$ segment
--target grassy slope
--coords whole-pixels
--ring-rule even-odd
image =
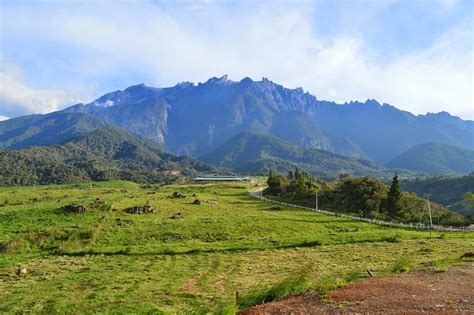
[[[398,260],[410,257],[410,264],[418,266],[441,265],[457,260],[462,254],[474,247],[474,233],[433,233],[432,239],[427,232],[390,229],[304,211],[280,208],[246,197],[246,184],[238,184],[162,186],[145,189],[128,182],[106,182],[72,186],[0,188],[0,242],[9,245],[0,256],[0,312],[28,311],[49,313],[56,311],[96,312],[104,309],[120,312],[160,310],[174,313],[213,312],[234,301],[236,290],[245,298],[255,290],[273,286],[289,277],[303,273],[307,276],[312,287],[325,289],[344,284],[346,274],[362,273],[369,268],[380,274],[390,271]],[[92,210],[85,214],[64,215],[60,206],[73,202],[89,205],[97,198],[107,201],[116,211]],[[157,214],[129,215],[122,210],[133,205],[143,205],[147,200],[161,212]],[[194,198],[178,199],[166,198],[177,189],[186,194],[197,193],[200,199],[216,200],[217,204],[191,205]],[[18,264],[23,264],[30,271],[24,277],[14,276]],[[168,218],[178,211],[184,214],[184,219],[174,220]],[[132,220],[130,225],[120,226],[118,220]]]

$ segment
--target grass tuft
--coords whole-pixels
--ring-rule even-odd
[[[411,259],[407,256],[404,256],[402,257],[396,261],[392,268],[392,272],[397,273],[408,272],[412,269],[413,265],[413,263]]]
[[[286,279],[271,287],[264,290],[259,290],[251,292],[248,294],[239,298],[237,304],[240,309],[260,304],[278,300],[283,298],[291,294],[300,294],[305,292],[310,289],[310,283],[306,275],[299,275],[301,276],[291,277]]]

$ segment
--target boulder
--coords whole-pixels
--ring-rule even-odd
[[[173,192],[172,198],[176,198],[175,199],[179,198],[183,198],[187,197],[183,194],[179,192]]]
[[[27,273],[27,271],[26,267],[20,266],[17,270],[17,275],[23,275]]]
[[[69,205],[64,206],[64,211],[67,213],[85,213],[87,209],[84,205],[73,204],[69,204]]]
[[[132,214],[142,214],[155,213],[155,211],[154,207],[148,204],[147,204],[143,206],[136,206],[126,209],[126,212]]]

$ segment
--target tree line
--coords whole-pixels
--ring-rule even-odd
[[[331,182],[326,182],[296,168],[285,176],[269,171],[267,183],[268,186],[263,193],[272,198],[285,202],[292,203],[315,208],[317,199],[319,208],[330,211],[354,214],[363,217],[406,222],[429,223],[428,201],[410,192],[401,192],[399,175],[394,176],[389,187],[378,179],[366,177],[353,177],[347,174],[342,174],[335,180]],[[458,226],[471,223],[463,217],[438,204],[432,203],[431,208],[433,224],[452,225]]]

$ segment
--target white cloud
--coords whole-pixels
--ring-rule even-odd
[[[473,84],[472,29],[469,21],[449,30],[430,47],[392,57],[382,63],[373,48],[368,46],[363,37],[350,34],[340,34],[332,38],[322,38],[314,33],[311,12],[298,7],[286,8],[255,7],[252,11],[244,10],[233,12],[223,11],[218,7],[202,2],[178,13],[163,10],[153,5],[115,5],[112,13],[109,6],[95,6],[92,12],[89,7],[75,8],[74,13],[56,8],[44,10],[25,8],[15,15],[11,12],[3,15],[11,18],[6,21],[7,28],[18,36],[36,37],[73,50],[79,55],[65,63],[62,67],[75,69],[77,77],[89,77],[106,81],[124,73],[138,73],[149,79],[148,83],[161,86],[183,81],[205,81],[208,77],[228,74],[233,80],[249,76],[255,79],[266,77],[289,87],[301,86],[321,99],[334,100],[340,102],[373,98],[416,113],[435,112],[445,110],[465,118],[474,118],[472,88]],[[7,77],[4,81],[15,88],[10,91],[3,91],[0,96],[13,99],[10,103],[25,106],[28,110],[42,112],[54,110],[73,99],[70,93],[58,90],[34,90],[18,80]]]
[[[10,118],[5,116],[0,115],[0,121],[8,120]]]
[[[14,115],[19,113],[23,114],[36,113],[45,113],[57,110],[67,105],[80,102],[80,98],[72,95],[63,90],[56,90],[34,89],[28,86],[24,83],[24,79],[19,68],[13,64],[9,63],[0,63],[0,102],[2,105],[2,114],[10,114]]]

